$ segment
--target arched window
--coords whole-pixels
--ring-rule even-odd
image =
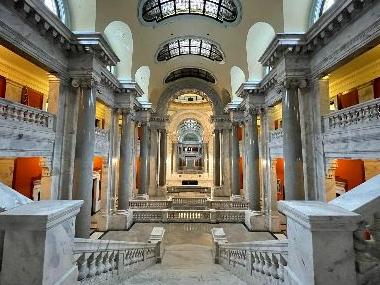
[[[144,0],[142,5],[141,14],[144,21],[149,22],[159,22],[167,18],[179,15],[193,14],[194,15],[201,15],[212,18],[220,22],[233,22],[237,20],[238,12],[238,7],[236,4],[235,0]]]
[[[67,6],[67,2],[66,4],[65,0],[43,0],[44,3],[46,7],[48,7],[50,11],[58,17],[61,21],[67,25],[68,23]]]
[[[214,76],[209,72],[205,70],[197,68],[183,68],[171,72],[165,79],[165,83],[170,83],[182,78],[187,78],[189,77],[198,78],[210,83],[215,83],[216,81]]]
[[[311,25],[315,23],[327,10],[331,8],[336,1],[337,0],[314,0],[314,4],[312,8],[311,17]]]
[[[185,38],[180,38],[167,43],[162,46],[157,55],[157,61],[166,61],[178,56],[185,55],[197,55],[205,57],[211,60],[220,62],[224,60],[223,54],[221,50],[213,43],[207,40],[200,38],[196,38],[189,37]]]

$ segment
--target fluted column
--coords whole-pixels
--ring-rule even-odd
[[[214,134],[214,185],[217,187],[221,186],[220,171],[220,137],[221,131],[217,129],[215,129]]]
[[[240,182],[239,163],[240,158],[239,151],[239,141],[238,136],[237,134],[239,125],[237,123],[233,123],[232,125],[231,134],[231,188],[232,196],[239,196],[240,194]]]
[[[305,198],[303,176],[303,162],[302,153],[301,130],[300,125],[299,102],[298,96],[299,86],[299,80],[290,80],[285,83],[285,90],[283,94],[282,106],[283,120],[283,130],[284,134],[283,143],[283,150],[285,162],[285,196],[286,200],[304,200]]]
[[[159,174],[159,186],[163,187],[164,186],[166,185],[166,167],[167,147],[167,133],[166,129],[162,129],[160,132],[160,156],[160,160],[159,165],[160,163]]]
[[[148,195],[149,187],[149,148],[150,134],[150,130],[147,122],[143,122],[141,125],[142,131],[143,132],[142,137],[140,143],[140,183],[139,195]]]
[[[134,109],[122,109],[122,125],[120,147],[119,179],[119,197],[118,210],[127,210],[129,207],[129,203],[130,195],[132,191],[134,175],[134,151],[133,152],[135,137],[135,118]]]
[[[89,238],[90,233],[92,198],[93,178],[93,160],[94,152],[95,130],[95,116],[96,94],[95,82],[91,79],[74,79],[72,83],[74,88],[76,86],[79,97],[79,104],[75,153],[74,166],[73,189],[73,200],[83,200],[84,202],[76,219],[75,228],[76,226],[76,237],[85,238]]]
[[[245,172],[247,176],[246,179],[246,192],[248,196],[247,199],[249,203],[249,209],[255,211],[260,211],[260,172],[259,166],[260,166],[258,129],[257,122],[257,110],[252,109],[248,109],[246,113],[245,122],[246,146],[245,144],[246,163],[247,171]]]

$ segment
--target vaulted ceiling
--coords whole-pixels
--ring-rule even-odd
[[[159,97],[167,85],[163,82],[170,72],[183,68],[193,67],[203,69],[211,73],[216,79],[216,83],[212,84],[214,88],[220,95],[232,93],[231,82],[231,68],[236,67],[241,69],[246,80],[252,77],[247,58],[247,36],[251,27],[258,23],[266,23],[275,33],[288,32],[301,32],[307,30],[312,0],[242,0],[238,1],[241,5],[240,14],[237,21],[231,23],[221,22],[211,18],[200,15],[187,15],[173,16],[159,22],[146,22],[142,20],[140,6],[146,0],[69,0],[71,20],[71,29],[76,30],[86,30],[104,32],[111,23],[117,21],[126,24],[129,28],[132,35],[133,45],[119,51],[121,53],[128,49],[132,54],[130,72],[124,75],[134,80],[137,71],[143,66],[149,67],[150,74],[149,87],[147,91],[149,99],[153,104],[157,103]],[[178,56],[169,60],[157,62],[157,52],[162,45],[171,40],[186,36],[199,37],[216,43],[223,53],[224,61],[214,61],[202,56],[192,55]],[[249,39],[249,43],[258,45],[257,50],[263,49],[260,45],[263,41],[262,37],[264,33],[259,31]],[[264,41],[265,46],[268,41],[268,36]]]

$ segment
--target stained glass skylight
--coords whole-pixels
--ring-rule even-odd
[[[142,10],[142,16],[145,21],[150,22],[154,21],[159,22],[167,18],[179,15],[188,14],[201,15],[212,18],[220,22],[233,22],[237,19],[238,13],[238,9],[234,1],[235,0],[146,0],[143,5]]]
[[[190,78],[188,77],[198,78],[210,83],[214,83],[216,82],[215,78],[212,74],[205,70],[197,68],[183,68],[171,72],[165,79],[165,83],[170,83],[182,78]]]
[[[178,56],[185,55],[197,55],[205,57],[211,60],[220,62],[224,60],[223,54],[219,48],[214,44],[207,40],[200,38],[182,38],[171,41],[165,44],[158,53],[157,58],[158,61],[166,61]]]

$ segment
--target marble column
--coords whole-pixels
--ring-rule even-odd
[[[134,111],[130,109],[123,109],[122,112],[122,126],[120,146],[119,178],[119,196],[118,210],[127,210],[129,207],[129,202],[131,190],[133,186],[133,180],[134,152],[133,152],[135,137],[134,138],[135,132]]]
[[[96,88],[94,82],[90,80],[80,80],[82,81],[73,80],[73,85],[74,87],[78,86],[79,104],[75,153],[74,166],[73,189],[73,200],[83,200],[84,203],[77,217],[75,225],[76,229],[76,237],[85,238],[89,238],[90,233],[92,198],[93,178],[93,162],[94,152],[95,130],[95,116],[96,94]]]
[[[240,182],[239,163],[240,158],[239,151],[239,141],[237,131],[238,133],[238,124],[234,124],[232,125],[231,134],[231,186],[231,191],[232,196],[239,196],[240,194]]]
[[[142,132],[142,137],[140,143],[140,187],[138,193],[140,195],[148,195],[149,187],[149,147],[150,135],[150,131],[149,127],[147,123],[143,123],[141,124]]]
[[[246,155],[246,163],[247,171],[245,172],[247,176],[246,180],[247,194],[248,195],[249,209],[255,211],[260,211],[260,172],[259,166],[260,162],[259,151],[259,140],[258,136],[257,115],[257,110],[249,110],[248,114],[247,114],[245,123],[246,137],[247,135],[245,151]]]
[[[215,128],[214,135],[214,186],[217,187],[221,186],[220,171],[220,135],[221,131],[216,129]]]
[[[294,80],[286,83],[282,101],[283,129],[284,134],[283,143],[283,150],[285,162],[284,177],[285,175],[285,200],[305,200],[303,165],[302,148],[301,136],[300,119],[298,92],[299,90],[298,81]]]
[[[167,133],[166,129],[162,129],[160,132],[160,151],[159,174],[159,186],[163,187],[164,186],[166,185],[166,165],[167,149],[166,151],[167,145]]]

